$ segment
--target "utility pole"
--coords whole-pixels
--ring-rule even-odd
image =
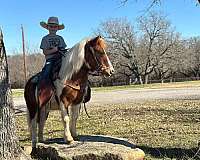
[[[24,86],[25,84],[27,79],[26,68],[26,61],[25,48],[25,43],[24,32],[23,25],[21,25],[22,37],[22,44],[23,54],[23,58],[24,72]]]

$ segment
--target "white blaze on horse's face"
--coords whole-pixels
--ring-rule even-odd
[[[107,62],[107,66],[109,67],[102,68],[102,72],[106,74],[105,75],[107,74],[109,76],[110,76],[114,73],[114,69],[111,62],[106,53],[105,49],[103,49],[104,54],[106,61],[104,62]]]

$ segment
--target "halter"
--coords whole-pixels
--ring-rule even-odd
[[[96,69],[97,68],[95,71],[97,71],[97,73],[101,73],[103,71],[101,69],[103,66],[99,61],[95,53],[94,48],[90,46],[90,50],[95,61],[97,65]]]
[[[93,47],[89,46],[89,49],[92,54],[92,56],[95,61],[97,65],[97,66],[95,70],[95,71],[88,73],[94,76],[98,76],[102,73],[103,69],[106,69],[110,67],[103,66],[98,59],[96,55]],[[86,62],[85,63],[86,65],[89,70],[91,70],[91,66]],[[104,49],[103,48],[103,52],[106,53]]]
[[[87,42],[86,46],[87,44],[89,48],[90,53],[91,51],[92,56],[95,61],[95,62],[97,65],[96,69],[94,70],[96,71],[90,72],[91,68],[91,67],[86,61],[84,62],[89,71],[89,75],[90,74],[94,76],[99,76],[103,71],[104,70],[109,69],[109,67],[107,67],[101,64],[95,53],[95,51],[93,47],[91,47]],[[59,52],[63,57],[66,57],[67,52],[71,49],[69,48],[65,49],[60,49]],[[103,49],[103,53],[106,54],[106,52],[104,48],[101,49]]]

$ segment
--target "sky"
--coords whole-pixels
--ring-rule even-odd
[[[101,23],[112,18],[127,18],[134,26],[136,23],[136,19],[140,16],[145,15],[145,9],[151,0],[140,0],[136,3],[135,0],[131,0],[124,6],[120,6],[119,0],[48,0],[1,0],[0,17],[0,26],[3,32],[5,45],[8,55],[13,54],[15,50],[22,52],[21,24],[23,25],[25,34],[25,43],[28,48],[38,50],[42,37],[49,33],[38,24],[42,21],[47,21],[48,17],[52,16],[56,16],[59,18],[59,22],[65,24],[65,29],[58,32],[59,35],[63,36],[68,46],[71,47],[84,38],[91,36]],[[177,32],[180,32],[184,38],[195,36],[200,36],[200,6],[196,6],[195,0],[163,0],[161,5],[155,7],[153,10],[157,10],[168,16],[167,18],[175,28]]]

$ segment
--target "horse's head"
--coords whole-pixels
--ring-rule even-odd
[[[96,38],[89,40],[85,46],[85,62],[87,66],[91,72],[95,72],[99,74],[97,75],[101,74],[106,76],[110,76],[114,73],[114,69],[106,53],[105,48],[106,50],[106,45],[104,40],[102,37],[98,36]]]

